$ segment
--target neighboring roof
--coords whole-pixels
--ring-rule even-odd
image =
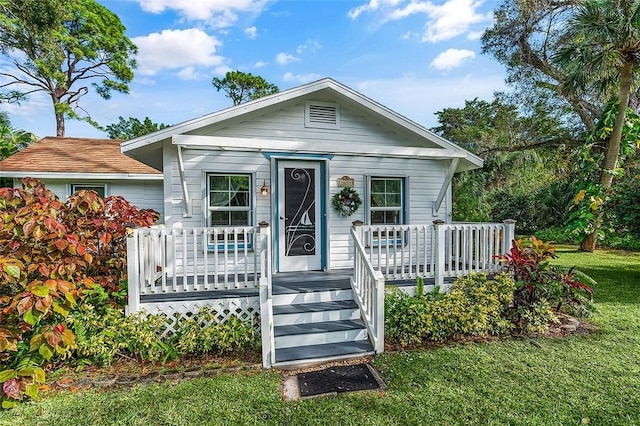
[[[83,175],[88,178],[99,176],[117,178],[154,177],[162,177],[161,172],[121,153],[120,145],[122,141],[106,139],[46,137],[0,162],[0,175],[8,177],[59,177]]]
[[[328,89],[334,93],[347,99],[397,124],[414,133],[417,137],[425,139],[445,149],[453,150],[465,153],[465,160],[477,167],[481,167],[483,162],[481,158],[465,150],[461,147],[445,139],[403,116],[330,78],[323,79],[258,99],[194,119],[136,138],[123,142],[121,148],[124,153],[137,150],[173,137],[173,135],[181,135],[214,124],[263,109],[274,105]]]

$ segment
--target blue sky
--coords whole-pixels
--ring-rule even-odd
[[[231,106],[231,101],[212,87],[211,80],[235,69],[261,76],[283,90],[325,77],[331,77],[415,121],[427,127],[436,125],[435,112],[447,107],[462,107],[465,100],[475,98],[490,99],[495,90],[504,90],[504,69],[489,56],[480,54],[480,35],[492,22],[496,1],[468,0],[288,0],[98,0],[119,17],[127,28],[127,34],[139,48],[137,69],[128,95],[116,94],[108,101],[89,94],[80,103],[102,126],[118,121],[118,116],[143,118],[147,116],[157,123],[175,124]],[[19,105],[1,105],[9,113],[14,127],[34,132],[41,137],[55,134],[55,123],[49,98],[37,94]],[[107,137],[104,133],[85,123],[68,121],[66,135],[76,137]]]

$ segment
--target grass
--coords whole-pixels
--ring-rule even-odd
[[[483,343],[469,343],[435,349],[377,356],[374,363],[389,386],[385,392],[360,393],[292,402],[283,402],[277,390],[282,377],[274,371],[236,374],[108,392],[87,391],[52,395],[36,403],[28,403],[10,411],[0,412],[0,425],[103,425],[286,424],[290,425],[313,424],[369,425],[422,424],[455,425],[459,424],[570,425],[582,424],[605,425],[640,425],[640,253],[601,251],[594,254],[577,253],[569,249],[563,249],[557,262],[567,266],[575,265],[598,281],[596,296],[598,312],[592,319],[599,329],[595,333],[564,338],[508,339]]]

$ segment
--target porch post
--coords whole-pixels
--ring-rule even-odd
[[[516,221],[512,219],[503,219],[504,227],[504,232],[502,244],[502,250],[504,254],[510,251],[512,244],[512,242],[515,238],[515,225]]]
[[[127,228],[127,273],[128,299],[127,314],[131,314],[139,311],[140,304],[139,277],[139,256],[137,240],[137,234],[135,229]]]
[[[273,319],[272,296],[270,256],[270,236],[269,223],[265,221],[259,222],[260,246],[260,272],[259,289],[260,305],[262,352],[263,368],[270,368],[275,361],[275,345],[273,331]]]
[[[440,291],[442,291],[444,282],[444,268],[446,256],[445,255],[445,231],[444,226],[445,222],[442,220],[433,220],[435,235],[435,246],[432,248],[435,254],[434,259],[434,285],[440,287]]]

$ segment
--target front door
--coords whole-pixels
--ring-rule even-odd
[[[321,237],[320,186],[320,166],[319,162],[291,161],[279,161],[278,166],[278,206],[279,228],[278,242],[279,252],[279,272],[317,270],[321,269]]]

